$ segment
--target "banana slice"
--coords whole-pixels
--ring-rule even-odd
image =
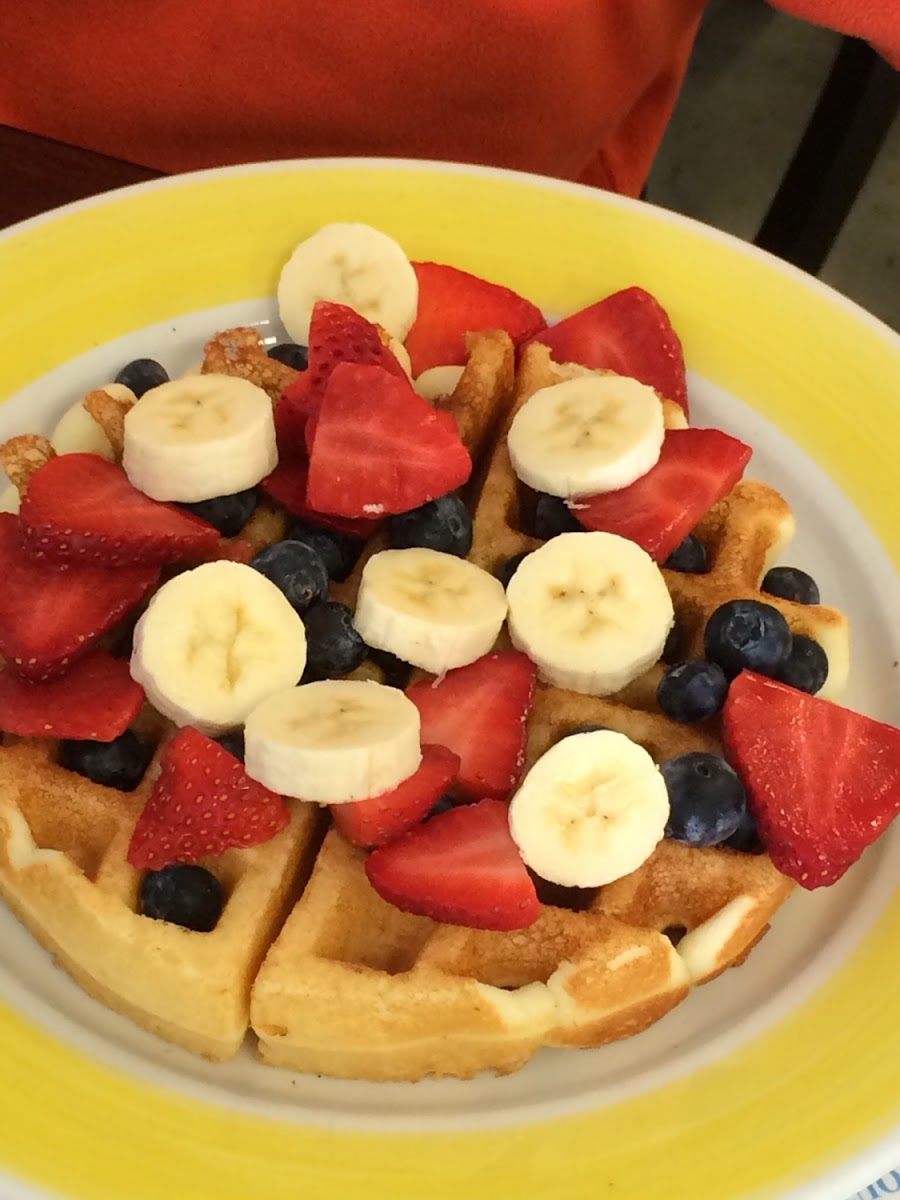
[[[85,410],[81,399],[66,411],[56,425],[51,436],[51,443],[58,454],[78,452],[94,453],[101,456],[111,462],[115,461],[115,451],[99,423]],[[123,384],[112,383],[106,385],[101,389],[118,400],[124,400],[134,403],[136,398],[134,392]]]
[[[663,836],[670,809],[665,781],[648,752],[625,736],[612,731],[597,731],[567,736],[548,750],[533,766],[510,803],[509,817],[510,831],[526,864],[545,880],[569,887],[599,887],[631,873],[646,861]]]
[[[368,798],[393,788],[416,771],[421,761],[419,715],[415,705],[400,691],[372,681],[337,680],[307,684],[271,695],[250,713],[245,724],[245,761],[248,774],[274,791],[300,799],[333,805]]]
[[[392,335],[388,335],[389,339],[388,348],[392,353],[409,378],[412,379],[412,367],[410,355],[402,341]]]
[[[372,556],[363,569],[354,621],[357,631],[371,647],[388,651],[406,662],[435,674],[472,662],[492,649],[506,616],[507,606],[503,587],[491,574],[456,556],[422,548],[383,551]]]
[[[254,486],[276,467],[277,454],[272,404],[265,392],[247,380],[212,373],[178,379],[147,391],[126,415],[123,466],[132,484],[151,498],[162,501],[193,502],[231,494]]]
[[[144,687],[150,703],[179,726],[190,724],[212,736],[241,725],[250,711],[265,697],[299,681],[306,663],[306,636],[302,620],[276,585],[255,569],[236,562],[218,561],[181,573],[159,588],[134,630],[131,676]]]
[[[427,400],[433,401],[443,396],[451,395],[457,386],[465,368],[461,366],[448,366],[431,367],[422,372],[414,381],[414,389]]]
[[[620,690],[658,660],[674,620],[673,605],[660,570],[644,550],[631,541],[610,533],[566,533],[553,538],[524,559],[508,584],[509,628],[513,644],[536,662],[543,677],[557,686],[601,697]]]
[[[277,293],[280,317],[290,336],[305,346],[308,342],[312,311],[316,301],[325,300],[347,305],[365,318],[382,326],[390,334],[403,342],[415,319],[418,305],[418,281],[408,258],[400,245],[383,232],[362,223],[334,223],[325,226],[297,246],[281,273]]]
[[[21,497],[18,488],[13,484],[9,484],[0,494],[0,512],[19,513]]]
[[[538,390],[521,406],[508,431],[507,446],[516,475],[535,490],[561,497],[596,494],[624,488],[649,471],[659,459],[665,430],[662,403],[653,389],[631,378],[612,374],[589,374]]]

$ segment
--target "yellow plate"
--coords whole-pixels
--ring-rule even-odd
[[[273,295],[279,267],[299,237],[329,220],[364,220],[398,237],[411,257],[445,261],[509,284],[551,312],[566,313],[620,287],[638,283],[658,295],[682,336],[689,366],[750,405],[813,456],[861,512],[896,566],[900,561],[900,497],[895,459],[900,440],[900,341],[885,328],[818,284],[735,241],[663,212],[573,186],[501,172],[373,161],[282,164],[201,174],[132,189],[29,222],[0,239],[0,398],[7,398],[51,369],[119,335],[186,313]],[[300,1122],[160,1086],[84,1053],[27,1019],[28,998],[0,1005],[0,1169],[37,1189],[90,1200],[296,1200],[364,1195],[372,1200],[456,1200],[457,1196],[667,1198],[843,1195],[892,1163],[900,1114],[900,896],[889,883],[870,904],[864,924],[805,1003],[736,1045],[717,1041],[717,1052],[653,1088],[577,1113],[547,1107],[545,1120],[488,1120],[484,1129],[434,1128],[411,1133]],[[856,871],[883,875],[884,855]],[[893,681],[884,703],[900,718]],[[29,427],[22,411],[3,430]]]

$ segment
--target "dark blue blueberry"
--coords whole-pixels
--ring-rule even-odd
[[[760,839],[756,819],[748,806],[745,811],[740,823],[734,833],[721,844],[726,847],[743,853],[760,854],[764,852],[764,847]]]
[[[422,547],[464,558],[471,551],[472,539],[472,521],[468,509],[458,496],[450,494],[438,498],[408,512],[390,517],[389,525],[391,545],[397,549]]]
[[[212,873],[197,865],[175,864],[147,874],[142,882],[140,890],[140,915],[170,922],[198,932],[209,932],[216,926],[224,905],[223,889],[220,882]]]
[[[131,730],[127,730],[110,742],[78,740],[64,740],[60,742],[59,762],[62,766],[87,778],[98,784],[127,792],[133,791],[141,781],[154,754],[154,746],[143,737]]]
[[[683,573],[702,574],[708,570],[706,545],[693,534],[689,534],[672,552],[663,564],[666,568]]]
[[[828,658],[821,645],[812,638],[800,634],[794,635],[792,647],[788,657],[773,674],[774,678],[790,686],[813,695],[820,691],[827,679],[829,668]]]
[[[306,370],[308,365],[308,355],[307,348],[296,343],[288,342],[274,345],[267,350],[268,356],[295,370],[300,371]]]
[[[528,871],[534,883],[539,902],[544,905],[580,912],[589,910],[600,889],[564,886],[547,880],[533,872]]]
[[[140,358],[132,361],[122,368],[115,377],[115,382],[130,388],[138,399],[147,391],[169,381],[169,375],[163,366],[156,361],[148,358]]]
[[[213,739],[216,742],[224,749],[240,761],[243,762],[245,757],[245,743],[243,730],[235,730],[218,736]]]
[[[763,579],[761,590],[775,596],[802,604],[818,604],[820,600],[819,589],[814,579],[807,573],[797,568],[784,566],[770,568]]]
[[[225,537],[232,537],[237,535],[247,523],[255,510],[259,496],[255,487],[246,490],[233,494],[190,503],[181,503],[179,507],[197,516],[216,528]]]
[[[527,557],[527,552],[521,552],[510,557],[498,566],[495,571],[495,575],[502,584],[504,588],[508,587],[510,581],[525,557]]]
[[[458,798],[451,794],[447,793],[442,796],[432,807],[426,816],[425,820],[429,820],[434,817],[438,816],[454,808],[470,803],[468,799],[462,798]]]
[[[347,535],[318,526],[299,519],[290,528],[287,535],[288,540],[304,542],[319,554],[331,579],[341,583],[350,575],[361,553],[363,542]]]
[[[745,792],[737,774],[723,758],[709,753],[691,752],[666,761],[660,767],[667,788],[670,804],[670,812],[665,832],[668,837],[691,846],[710,846],[722,843],[738,830],[746,809]]]
[[[537,496],[534,512],[533,525],[533,536],[545,541],[563,533],[572,532],[583,532],[584,528],[561,498],[542,493]]]
[[[407,685],[412,672],[412,666],[389,652],[371,647],[368,653],[371,660],[382,672],[384,676],[384,684],[403,690]]]
[[[685,642],[683,631],[679,625],[675,623],[669,633],[661,655],[662,662],[669,664],[674,664],[684,659],[683,647]]]
[[[657,701],[664,714],[679,723],[690,723],[706,719],[718,713],[724,704],[728,690],[728,682],[722,669],[718,664],[701,659],[692,659],[677,664],[668,668],[660,681],[657,691]]]
[[[301,541],[285,540],[263,549],[251,561],[250,565],[267,577],[281,590],[297,612],[304,613],[314,602],[327,599],[329,587],[328,573],[320,556],[313,548]]]
[[[334,602],[325,602],[310,608],[304,615],[307,643],[307,663],[303,678],[304,682],[342,677],[361,665],[369,649],[352,624],[352,612],[347,606]]]
[[[772,676],[787,658],[791,650],[792,636],[786,620],[773,606],[754,600],[734,600],[721,605],[711,616],[705,629],[705,652],[707,658],[719,664],[729,679],[746,669]]]

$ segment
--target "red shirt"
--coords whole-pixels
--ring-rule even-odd
[[[169,171],[256,160],[325,155],[374,155],[427,157],[506,166],[583,181],[635,195],[644,181],[676,99],[706,0],[284,0],[215,0],[144,0],[132,5],[110,0],[13,0],[0,6],[0,121]],[[895,0],[781,0],[784,10],[867,38],[900,63],[900,4]]]

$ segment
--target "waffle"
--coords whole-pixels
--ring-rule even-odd
[[[426,1075],[471,1077],[482,1071],[513,1072],[544,1046],[595,1047],[647,1029],[701,984],[744,959],[794,885],[775,870],[768,856],[695,848],[664,840],[638,871],[597,891],[540,888],[540,917],[530,928],[505,934],[446,925],[400,911],[377,897],[364,876],[365,856],[324,823],[315,807],[294,802],[291,825],[274,840],[253,850],[233,851],[208,864],[225,883],[229,901],[215,931],[202,935],[136,915],[139,876],[125,863],[125,850],[154,769],[131,796],[98,786],[57,766],[52,742],[24,742],[0,748],[0,892],[37,937],[93,996],[160,1035],[214,1059],[235,1053],[250,1023],[264,1062],[301,1071],[372,1080],[417,1080]],[[536,389],[582,370],[556,366],[540,346],[523,353],[512,409],[513,349],[503,334],[482,334],[471,338],[469,364],[453,394],[437,402],[455,417],[476,464],[468,494],[475,512],[472,560],[488,569],[540,544],[526,533],[530,497],[515,479],[505,447],[504,421]],[[740,484],[701,524],[712,568],[704,577],[667,572],[684,648],[696,651],[708,613],[728,598],[758,595],[759,578],[793,531],[791,512],[780,496],[759,484]],[[663,716],[654,706],[659,667],[617,696],[599,700],[539,683],[528,725],[527,763],[581,724],[599,724],[629,735],[660,761],[691,750],[721,750],[716,726],[682,727]],[[270,368],[257,334],[232,330],[209,343],[203,369],[233,372],[264,386]],[[803,609],[769,597],[796,628],[823,641],[832,663],[832,684],[846,674],[846,623],[840,613],[818,606]],[[258,546],[283,535],[286,517],[263,504],[243,536]],[[376,533],[351,578],[333,588],[334,598],[353,604],[363,563],[386,542]],[[667,424],[684,423],[679,409],[666,403]],[[369,662],[360,671],[378,678],[380,667]]]

